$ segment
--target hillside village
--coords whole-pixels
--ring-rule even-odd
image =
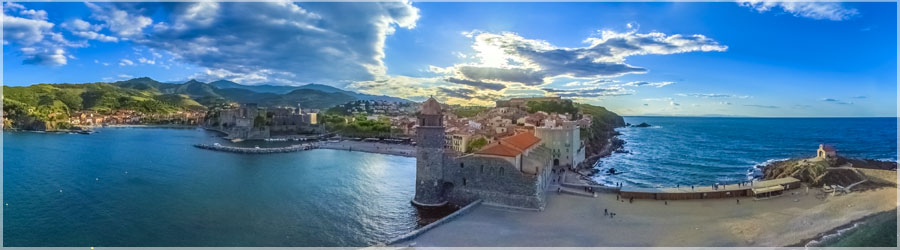
[[[129,125],[166,125],[197,126],[222,132],[230,139],[245,140],[278,138],[331,136],[343,139],[413,143],[418,125],[416,116],[422,104],[393,97],[360,94],[322,85],[311,84],[297,87],[263,85],[257,86],[241,85],[226,81],[206,83],[193,80],[180,84],[164,83],[148,78],[136,78],[131,80],[109,83],[65,84],[41,84],[24,87],[4,87],[3,128],[42,131],[89,130],[95,127]],[[577,103],[558,97],[536,97],[498,100],[494,107],[478,107],[441,104],[446,128],[444,140],[448,149],[461,153],[470,153],[527,128],[542,136],[561,138],[555,147],[553,155],[561,155],[568,164],[577,165],[584,156],[585,147],[593,155],[609,146],[613,128],[623,126],[622,118],[600,107]],[[593,122],[598,115],[601,122]]]

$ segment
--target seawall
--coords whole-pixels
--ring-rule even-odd
[[[471,211],[475,207],[481,204],[482,200],[479,199],[440,219],[420,228],[390,240],[384,244],[380,244],[377,246],[387,246],[414,239],[418,236],[438,226],[467,213]]]
[[[211,150],[216,151],[228,152],[232,153],[255,154],[283,153],[303,151],[312,149],[317,148],[317,145],[311,144],[304,144],[294,145],[286,147],[272,148],[252,148],[240,147],[224,146],[217,144],[195,144],[194,146],[198,148]]]

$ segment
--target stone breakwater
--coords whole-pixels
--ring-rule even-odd
[[[198,148],[232,153],[255,154],[284,153],[303,151],[318,148],[318,145],[314,144],[303,144],[293,145],[285,147],[269,148],[264,148],[256,147],[252,148],[242,147],[224,146],[217,143],[215,144],[195,144],[194,146]]]

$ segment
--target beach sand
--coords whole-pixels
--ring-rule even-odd
[[[406,144],[392,144],[372,142],[352,141],[344,140],[346,141],[334,142],[319,142],[319,148],[327,149],[346,150],[393,155],[402,156],[415,157],[415,153],[416,151],[415,146]]]
[[[669,201],[667,206],[663,201],[649,200],[636,200],[632,203],[616,201],[616,194],[600,194],[598,198],[583,197],[570,195],[548,194],[549,202],[544,212],[515,211],[482,205],[467,214],[427,232],[409,242],[400,242],[395,246],[407,246],[414,243],[418,247],[469,247],[473,246],[522,247],[661,246],[665,247],[766,246],[784,246],[795,244],[865,216],[897,208],[897,188],[888,187],[820,199],[814,194],[820,192],[812,189],[807,196],[802,188],[791,191],[780,197],[756,201],[745,196],[738,205],[736,199],[694,200]],[[603,215],[604,209],[617,214],[613,219]]]

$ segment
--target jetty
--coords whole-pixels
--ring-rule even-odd
[[[253,147],[254,148],[243,147],[225,146],[218,143],[212,144],[195,144],[194,146],[198,148],[232,153],[253,154],[287,153],[292,152],[304,151],[312,149],[318,148],[318,144],[301,144],[293,145],[285,147],[273,147],[269,148]]]

